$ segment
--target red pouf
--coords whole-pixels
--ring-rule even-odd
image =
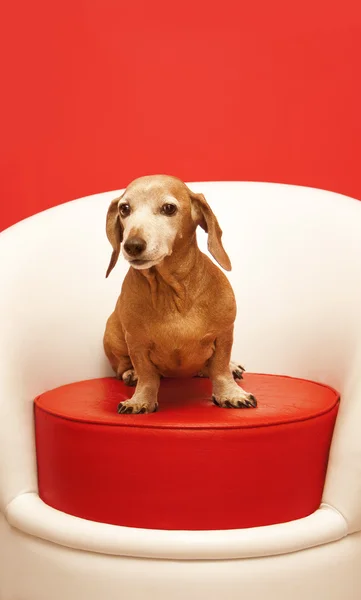
[[[258,409],[222,409],[211,404],[211,383],[205,379],[162,380],[159,398],[159,412],[148,415],[118,415],[116,411],[119,402],[132,396],[135,390],[110,377],[70,384],[42,394],[35,401],[35,416],[39,493],[44,502],[59,510],[83,518],[106,523],[143,528],[190,530],[245,528],[284,522],[307,516],[319,507],[325,478],[329,450],[339,402],[339,394],[329,387],[308,381],[280,376],[245,374],[242,386],[257,397]]]

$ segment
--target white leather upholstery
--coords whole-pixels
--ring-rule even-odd
[[[221,182],[189,184],[195,191],[203,191],[216,213],[224,232],[224,243],[234,266],[229,276],[237,296],[238,312],[233,355],[251,371],[279,373],[303,377],[330,384],[343,394],[332,448],[324,496],[326,507],[303,521],[245,532],[216,532],[209,537],[213,542],[219,535],[218,551],[204,550],[205,541],[194,535],[199,558],[224,558],[285,554],[256,560],[264,564],[264,581],[275,582],[266,597],[281,599],[290,597],[281,587],[299,577],[296,599],[304,600],[319,589],[329,589],[328,600],[354,597],[337,595],[355,559],[361,556],[360,535],[345,535],[361,530],[361,439],[357,432],[361,417],[361,203],[333,193],[299,187],[270,184]],[[136,580],[138,568],[145,574],[144,559],[124,558],[121,567],[114,557],[101,553],[168,558],[186,558],[184,548],[191,547],[191,535],[165,531],[166,544],[156,534],[149,542],[149,533],[76,520],[47,507],[38,500],[34,446],[32,400],[37,394],[61,384],[111,373],[103,355],[102,338],[105,320],[113,308],[127,266],[121,259],[108,281],[104,278],[111,250],[104,231],[105,213],[116,191],[74,201],[39,214],[0,234],[0,508],[13,528],[3,518],[0,524],[0,557],[5,543],[15,550],[16,561],[29,561],[35,574],[48,566],[54,582],[62,574],[61,598],[103,598],[84,579],[83,565],[96,565],[88,580],[109,576],[111,582],[119,581],[119,573],[129,565]],[[187,562],[193,579],[204,583],[197,597],[218,598],[207,582],[217,576],[225,583],[227,568],[250,599],[261,598],[262,582],[254,558],[241,561]],[[0,600],[48,598],[40,581],[24,595],[19,581],[9,582],[10,567],[5,571],[9,591],[0,591]],[[160,560],[154,573],[172,574],[172,561]],[[319,583],[326,573],[327,553],[336,566],[328,582]],[[155,598],[184,598],[177,589],[162,596],[157,580]],[[133,591],[124,584],[124,600],[150,597]],[[338,550],[349,555],[349,563],[335,560]],[[198,237],[203,250],[206,246],[206,236],[201,230]],[[281,563],[289,568],[279,578],[269,573],[281,573]],[[174,566],[174,577],[183,576],[182,567]],[[357,599],[361,596],[360,577],[356,581]],[[70,554],[76,558],[77,574],[71,564]],[[312,546],[320,547],[301,552],[294,551]],[[178,587],[186,593],[188,584]],[[255,573],[253,584],[248,573]],[[229,599],[240,596],[229,592]],[[107,598],[119,597],[109,592]],[[197,550],[189,551],[194,559]]]
[[[140,559],[73,550],[24,534],[18,530],[11,530],[0,514],[0,533],[2,542],[6,547],[4,562],[0,564],[1,584],[1,600],[217,600],[359,600],[361,585],[361,533],[350,535],[335,543],[326,544],[312,549],[278,556],[233,560],[209,560],[197,561]]]
[[[6,516],[10,525],[33,536],[72,548],[107,554],[148,558],[158,558],[183,560],[196,559],[227,559],[269,556],[289,553],[338,540],[347,535],[347,525],[343,517],[331,507],[324,506],[308,517],[291,522],[270,526],[237,530],[207,531],[182,531],[148,530],[138,528],[120,527],[80,519],[53,509],[42,502],[37,493],[19,495],[6,508]]]

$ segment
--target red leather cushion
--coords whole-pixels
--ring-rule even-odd
[[[243,387],[256,395],[259,405],[257,409],[223,409],[212,405],[210,381],[202,379],[161,380],[159,412],[148,415],[118,415],[116,411],[118,403],[133,394],[134,390],[111,378],[93,380],[70,384],[42,394],[35,400],[35,418],[39,489],[40,497],[52,507],[73,515],[96,521],[134,527],[168,529],[215,529],[244,528],[284,522],[306,516],[319,508],[323,488],[331,439],[338,408],[339,395],[329,387],[307,381],[280,376],[245,374]]]

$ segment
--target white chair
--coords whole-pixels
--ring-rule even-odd
[[[361,204],[352,198],[314,189],[273,184],[216,182],[189,184],[192,189],[203,192],[219,218],[224,234],[224,243],[234,266],[229,276],[237,295],[238,317],[233,354],[251,371],[286,374],[329,384],[340,391],[342,399],[334,436],[322,505],[313,515],[293,522],[245,530],[217,531],[156,531],[126,528],[87,521],[51,509],[38,498],[33,425],[33,399],[41,392],[66,383],[111,374],[102,349],[102,336],[106,318],[113,308],[127,265],[120,260],[111,278],[104,280],[110,249],[103,227],[108,204],[117,192],[96,195],[52,208],[18,224],[0,234],[0,600],[149,600],[180,600],[186,598],[201,600],[290,600],[349,600],[361,598],[361,353]],[[198,234],[202,250],[206,247],[205,233]]]

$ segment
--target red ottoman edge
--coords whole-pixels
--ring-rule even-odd
[[[135,390],[112,378],[97,379],[66,385],[40,395],[35,401],[35,423],[39,494],[45,503],[66,513],[91,520],[125,526],[159,529],[193,530],[247,528],[289,521],[309,515],[320,506],[330,446],[339,403],[339,394],[330,387],[305,380],[273,375],[246,374],[241,386],[258,397],[258,409],[222,409],[211,404],[211,383],[206,379],[162,380],[159,398],[159,411],[150,415],[118,415],[116,411],[119,402],[132,396]]]

